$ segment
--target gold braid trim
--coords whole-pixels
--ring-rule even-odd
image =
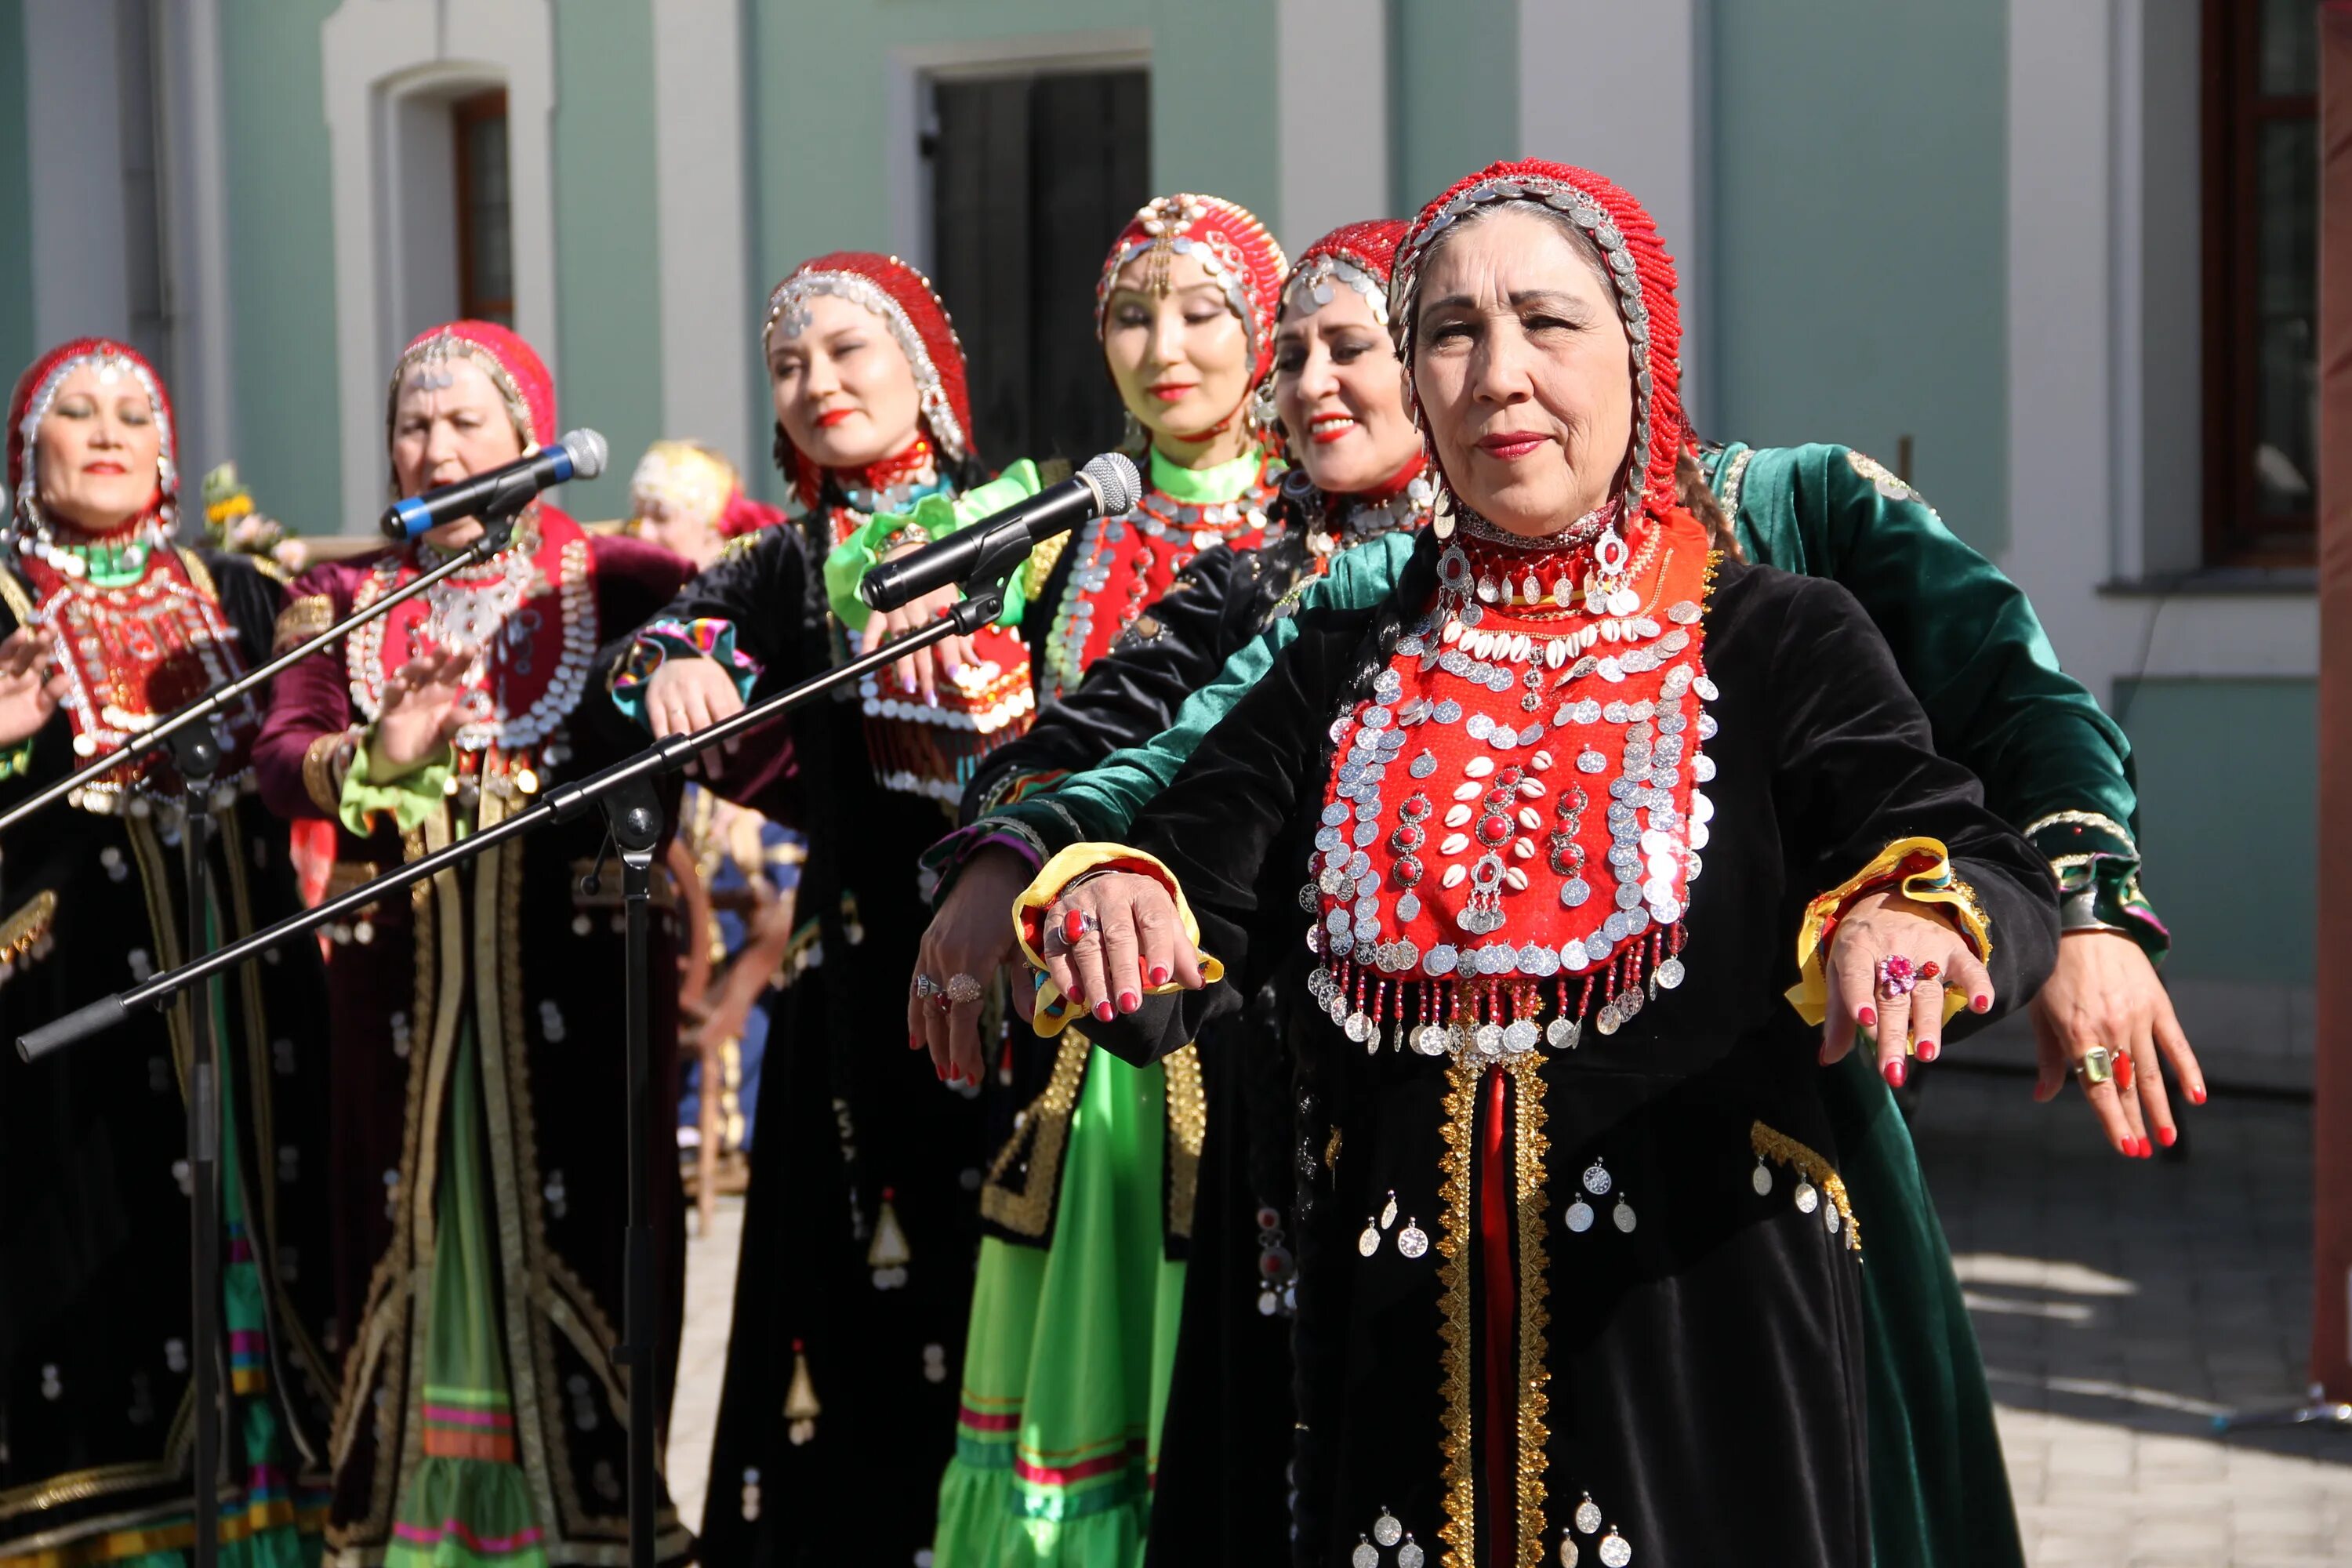
[[[1441,1450],[1444,1481],[1446,1520],[1438,1532],[1449,1553],[1445,1568],[1469,1568],[1477,1562],[1472,1434],[1472,1336],[1470,1276],[1471,1163],[1475,1139],[1476,1089],[1484,1070],[1480,1063],[1455,1062],[1443,1103],[1444,1152],[1441,1163],[1442,1226],[1438,1236],[1441,1322]]]
[[[1061,1035],[1048,1084],[1022,1113],[1014,1132],[994,1159],[981,1194],[981,1213],[985,1219],[1018,1235],[1042,1238],[1047,1227],[1072,1118],[1084,1079],[1092,1043],[1078,1030],[1071,1027]],[[1026,1178],[1017,1191],[1005,1180],[1026,1152]]]
[[[1201,1154],[1207,1114],[1201,1065],[1196,1045],[1188,1044],[1162,1058],[1167,1135],[1168,1205],[1167,1225],[1170,1236],[1189,1239],[1192,1234]]]
[[[334,606],[331,595],[320,594],[299,596],[289,603],[277,617],[273,632],[273,653],[282,652],[324,632],[334,621]]]
[[[1324,1151],[1324,1163],[1327,1171],[1336,1173],[1337,1163],[1342,1149],[1342,1128],[1335,1123],[1330,1129]]]
[[[1751,1126],[1751,1148],[1759,1159],[1771,1159],[1796,1169],[1832,1203],[1842,1218],[1844,1241],[1849,1250],[1861,1253],[1859,1232],[1843,1181],[1829,1162],[1809,1147],[1759,1121]]]
[[[52,927],[58,901],[57,893],[52,889],[43,889],[0,924],[0,962],[14,963],[23,960],[47,937]]]
[[[1539,1057],[1532,1051],[1510,1060],[1508,1069],[1515,1080],[1515,1204],[1517,1226],[1518,1333],[1518,1397],[1517,1415],[1517,1553],[1520,1568],[1538,1568],[1543,1554],[1544,1506],[1547,1500],[1548,1395],[1548,1260],[1545,1241],[1549,1221],[1545,1084]]]
[[[1043,595],[1049,578],[1068,543],[1070,533],[1065,531],[1033,547],[1024,571],[1023,582],[1025,594],[1033,601]]]
[[[305,752],[302,765],[302,782],[311,801],[331,822],[340,818],[341,791],[352,760],[351,747],[356,747],[361,731],[356,726],[343,731],[327,732],[314,739]]]

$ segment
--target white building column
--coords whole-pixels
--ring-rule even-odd
[[[1276,0],[1277,84],[1276,144],[1279,162],[1279,237],[1292,256],[1342,224],[1382,216],[1412,216],[1390,213],[1388,26],[1383,0]]]
[[[665,436],[701,439],[718,447],[743,471],[754,472],[764,453],[753,423],[745,357],[752,353],[757,323],[750,318],[740,0],[653,0],[653,63],[659,272],[663,427]]]
[[[196,486],[210,467],[238,456],[233,379],[233,355],[218,0],[182,0],[160,10],[157,40],[163,75],[163,170],[171,193],[165,203],[174,291],[172,319],[178,441],[188,512],[197,503]]]
[[[1702,0],[1519,0],[1519,143],[1523,154],[1558,160],[1601,173],[1635,196],[1651,214],[1677,267],[1684,335],[1684,397],[1702,430],[1706,393],[1710,193],[1708,166],[1708,71]]]
[[[510,212],[516,327],[554,372],[557,361],[551,122],[556,99],[551,0],[345,0],[321,26],[322,81],[332,175],[343,530],[362,531],[383,505],[386,468],[383,415],[386,377],[405,336],[429,322],[407,321],[409,301],[430,295],[429,281],[404,277],[411,222],[446,227],[453,219],[446,209],[408,216],[403,209],[418,198],[451,205],[449,159],[403,160],[404,112],[415,100],[497,86],[507,92]]]

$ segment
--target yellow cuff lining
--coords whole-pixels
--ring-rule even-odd
[[[1144,852],[1120,845],[1099,842],[1074,844],[1052,857],[1016,899],[1011,912],[1014,934],[1025,961],[1043,974],[1046,966],[1030,930],[1034,918],[1041,933],[1052,906],[1071,882],[1090,870],[1114,868],[1150,876],[1169,890],[1186,936],[1198,949],[1200,935],[1197,921],[1176,878],[1160,860]],[[1037,993],[1031,1025],[1039,1037],[1052,1038],[1074,1020],[1074,1011],[1057,984],[1047,975]],[[1213,984],[1223,977],[1223,964],[1203,952],[1199,962],[1204,980]],[[1150,994],[1167,994],[1183,989],[1172,977],[1166,984],[1147,988]]]
[[[1946,905],[1953,911],[1964,938],[1980,961],[1989,961],[1993,949],[1988,919],[1970,887],[1953,874],[1947,846],[1933,837],[1913,837],[1894,841],[1852,879],[1811,900],[1801,921],[1796,947],[1801,979],[1785,995],[1807,1024],[1821,1025],[1827,1019],[1826,932],[1852,901],[1868,892],[1888,889],[1917,902]],[[1959,988],[1947,987],[1944,1006],[1946,1023],[1969,1005],[1969,999]]]

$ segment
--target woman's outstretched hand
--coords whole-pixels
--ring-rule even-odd
[[[386,680],[372,738],[372,770],[378,783],[389,783],[415,772],[452,740],[461,723],[456,705],[478,650],[466,647],[421,652],[398,667]]]
[[[48,721],[69,687],[66,675],[51,668],[55,650],[54,633],[47,627],[20,627],[0,641],[0,746],[15,746],[37,733]]]
[[[1914,1047],[1921,1061],[1932,1061],[1940,1053],[1947,991],[1957,987],[1973,1011],[1986,1013],[1993,1002],[1993,989],[1989,972],[1937,907],[1890,893],[1875,893],[1853,902],[1840,919],[1824,964],[1829,996],[1821,1059],[1825,1065],[1843,1058],[1862,1031],[1874,1032],[1879,1068],[1889,1083],[1899,1088],[1907,1075],[1906,1047]]]
[[[2104,1047],[2110,1054],[2112,1079],[2083,1085],[2086,1100],[2110,1144],[2126,1155],[2147,1158],[2154,1152],[2147,1129],[2152,1124],[2158,1141],[2168,1148],[2178,1133],[2159,1065],[2159,1056],[2169,1064],[2192,1104],[2203,1104],[2207,1094],[2201,1069],[2152,963],[2130,937],[2109,931],[2085,931],[2062,936],[2056,968],[2030,1007],[2037,1041],[2038,1073],[2033,1098],[2043,1102],[2056,1096],[2092,1049]]]
[[[972,637],[952,636],[896,661],[889,675],[904,695],[919,695],[926,706],[937,706],[936,690],[977,659]],[[937,589],[894,610],[877,613],[864,630],[860,650],[871,651],[891,637],[926,626],[950,609],[960,597],[958,590],[951,586]],[[923,546],[910,542],[886,553],[883,560],[895,560]]]
[[[982,998],[992,977],[1018,956],[1012,921],[1013,903],[1031,880],[1033,872],[1022,857],[1008,848],[991,847],[977,850],[957,876],[920,940],[915,974],[929,977],[938,990],[926,993],[910,984],[907,1007],[910,1048],[928,1047],[939,1075],[944,1081],[981,1083],[985,1053],[978,1030]],[[950,998],[946,993],[950,980],[966,974],[977,982],[982,994]],[[1026,986],[1014,985],[1015,997],[1026,1000]]]
[[[1050,908],[1043,946],[1048,974],[1076,1005],[1087,1008],[1101,1022],[1139,1008],[1144,993],[1174,980],[1187,989],[1198,989],[1204,984],[1198,951],[1185,932],[1171,894],[1161,882],[1139,873],[1116,872],[1075,881]]]
[[[740,710],[744,705],[734,681],[713,658],[699,657],[667,657],[647,682],[643,710],[655,739],[661,740],[675,734],[693,734]],[[732,752],[738,743],[731,739],[723,745],[706,748],[692,764],[707,777],[716,780],[723,772],[722,752]]]

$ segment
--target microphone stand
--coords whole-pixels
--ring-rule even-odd
[[[655,1124],[650,1042],[647,916],[653,854],[667,828],[655,781],[683,769],[697,754],[758,727],[917,650],[988,625],[1001,612],[1005,581],[1025,561],[1032,543],[1025,528],[1016,524],[992,529],[982,542],[969,580],[983,585],[937,620],[838,667],[756,702],[692,735],[674,735],[583,779],[548,792],[537,805],[229,945],[205,952],[129,990],[100,999],[17,1037],[18,1052],[27,1062],[121,1022],[137,1005],[158,1005],[240,963],[546,824],[572,820],[593,807],[601,809],[622,863],[625,934],[625,997],[629,1193],[625,1233],[624,1341],[614,1357],[628,1372],[630,1568],[652,1568],[655,1561],[656,1411],[661,1403],[656,1347],[662,1342],[650,1220],[650,1172],[646,1150]]]
[[[106,774],[166,752],[183,780],[186,950],[193,965],[209,958],[212,931],[209,853],[213,828],[209,799],[221,750],[211,721],[282,671],[457,572],[488,561],[511,537],[514,516],[531,499],[526,492],[499,517],[484,519],[484,532],[475,544],[419,578],[308,640],[185,705],[119,750],[98,759],[37,792],[0,817],[1,835]],[[191,1190],[192,1398],[193,1568],[215,1568],[217,1563],[222,1354],[218,1166],[220,1152],[218,1046],[214,1028],[215,987],[208,978],[225,966],[212,964],[202,973],[207,982],[185,1008],[191,1062],[184,1101]]]

